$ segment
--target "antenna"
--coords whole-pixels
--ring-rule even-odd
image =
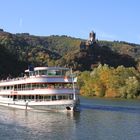
[[[73,89],[74,101],[76,99],[75,92],[75,91],[74,78],[72,72],[72,67],[71,69],[71,73],[72,81]]]

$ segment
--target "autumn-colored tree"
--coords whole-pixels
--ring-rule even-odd
[[[124,66],[120,66],[115,69],[115,68],[110,67],[107,65],[100,65],[91,72],[85,72],[81,73],[79,77],[80,81],[79,86],[80,86],[82,95],[91,96],[98,96],[113,97],[132,98],[136,98],[140,93],[139,94],[140,88],[140,76],[139,72],[134,69],[136,68],[125,68]]]

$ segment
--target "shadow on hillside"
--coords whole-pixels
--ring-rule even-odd
[[[95,66],[97,66],[99,64],[108,64],[109,66],[116,67],[120,65],[122,65],[126,67],[135,67],[136,65],[136,61],[130,56],[126,54],[120,54],[111,50],[109,47],[105,46],[95,46],[97,47],[92,47],[84,50],[80,50],[80,51],[75,57],[75,62],[79,64],[78,65],[76,69],[83,71],[85,70],[89,70]]]
[[[9,52],[9,50],[4,47],[3,48],[0,44],[0,79],[5,79],[9,76],[16,76],[20,74],[18,73],[21,73],[23,68],[26,66],[26,62],[22,62],[17,59],[17,56]]]

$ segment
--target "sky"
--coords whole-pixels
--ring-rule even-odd
[[[0,0],[0,28],[7,32],[14,33],[29,33],[33,35],[45,36],[56,35],[65,35],[78,38],[84,39],[88,39],[89,35],[89,32],[94,31],[98,40],[119,41],[124,41],[132,43],[140,44],[140,0]]]

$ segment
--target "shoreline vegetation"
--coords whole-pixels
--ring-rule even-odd
[[[95,68],[91,71],[85,71],[79,74],[78,79],[78,85],[80,89],[80,95],[84,96],[93,97],[98,97],[113,98],[132,99],[140,99],[140,73],[133,67],[129,67],[127,68],[123,66],[118,66],[117,68],[111,67],[105,64],[103,65],[100,64],[97,68]]]

